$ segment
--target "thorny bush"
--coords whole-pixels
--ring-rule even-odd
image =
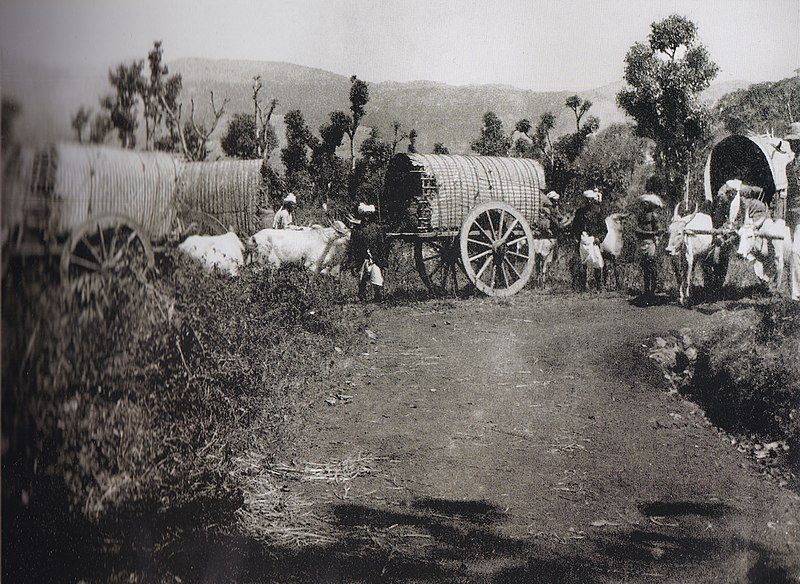
[[[170,527],[230,526],[243,497],[235,462],[256,447],[265,462],[275,455],[305,387],[323,374],[334,348],[356,330],[343,315],[337,282],[291,269],[272,273],[247,270],[237,279],[207,274],[176,252],[168,252],[159,260],[158,274],[149,281],[100,275],[82,278],[68,286],[46,281],[48,274],[23,271],[5,280],[3,294],[3,491],[4,527],[11,530],[35,509],[109,529],[135,525],[157,543]],[[4,537],[4,559],[30,552],[31,543]]]

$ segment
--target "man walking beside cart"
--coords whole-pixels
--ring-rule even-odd
[[[351,241],[351,251],[355,266],[360,266],[359,271],[358,298],[362,301],[366,300],[367,292],[367,286],[372,285],[374,302],[380,302],[384,299],[383,289],[384,283],[383,272],[388,266],[385,237],[382,229],[376,220],[375,213],[376,209],[374,205],[360,203],[358,207],[358,219],[349,219],[352,226]]]

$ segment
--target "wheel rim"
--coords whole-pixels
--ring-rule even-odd
[[[477,206],[465,217],[460,236],[460,249],[462,262],[468,278],[477,289],[489,296],[510,296],[522,289],[528,282],[533,271],[535,259],[532,247],[533,237],[532,232],[526,220],[518,211],[508,204],[500,202],[489,202]]]
[[[131,274],[143,279],[145,274],[154,264],[153,252],[149,241],[143,237],[142,232],[131,220],[112,215],[93,218],[85,223],[75,231],[65,245],[61,260],[62,277],[66,280],[73,280],[91,274]]]
[[[460,295],[468,288],[469,282],[466,278],[461,262],[460,249],[457,237],[427,240],[418,240],[415,245],[414,253],[416,266],[423,282],[431,294],[439,296]]]

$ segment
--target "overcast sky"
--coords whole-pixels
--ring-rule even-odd
[[[426,79],[454,84],[502,83],[535,90],[590,89],[622,78],[624,54],[633,42],[646,39],[651,22],[673,13],[685,14],[698,25],[700,36],[721,68],[718,80],[773,81],[790,75],[800,64],[800,0],[603,0],[443,1],[427,0],[379,1],[327,0],[313,1],[109,0],[0,0],[0,48],[3,58],[23,59],[61,68],[100,68],[132,57],[144,57],[154,39],[163,39],[166,58],[199,57],[286,61],[348,75],[354,73],[369,81]]]

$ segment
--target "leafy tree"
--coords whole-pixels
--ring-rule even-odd
[[[471,143],[471,148],[480,155],[493,156],[506,156],[511,146],[511,139],[504,133],[502,121],[493,112],[489,111],[483,115],[483,124],[480,137]]]
[[[534,145],[538,150],[546,161],[552,166],[554,163],[554,155],[551,134],[555,126],[556,115],[549,111],[541,113],[540,120],[535,130]]]
[[[576,132],[562,136],[554,143],[553,148],[558,156],[559,154],[568,164],[572,164],[581,153],[589,136],[599,129],[599,119],[594,116],[589,116]]]
[[[800,77],[796,76],[775,82],[763,82],[728,94],[722,97],[717,105],[718,118],[729,133],[766,133],[771,131],[780,132],[788,124],[800,118]]]
[[[300,110],[293,110],[286,113],[284,120],[286,127],[286,145],[281,151],[281,159],[284,166],[287,183],[290,189],[309,186],[310,180],[308,152],[310,144],[312,144],[312,135]]]
[[[412,129],[408,135],[409,143],[407,149],[408,153],[416,153],[417,151],[416,145],[416,141],[418,134],[416,130]]]
[[[91,116],[91,110],[83,106],[81,106],[71,120],[71,127],[75,130],[77,139],[79,143],[83,143],[83,138],[84,132],[90,122]]]
[[[12,143],[14,134],[13,132],[14,124],[21,111],[19,104],[15,99],[4,96],[0,100],[0,141],[6,146]]]
[[[351,170],[355,170],[355,135],[361,120],[365,114],[365,107],[369,100],[369,88],[367,83],[357,78],[354,74],[350,79],[351,85],[349,95],[351,105],[350,107],[351,115],[344,114],[347,123],[345,132],[349,138],[350,150],[350,160]]]
[[[519,132],[523,134],[528,135],[532,128],[532,124],[530,120],[525,118],[518,121],[515,126],[515,131]]]
[[[342,144],[349,121],[347,115],[342,112],[338,111],[330,113],[330,121],[319,128],[320,139],[312,139],[312,153],[311,166],[315,189],[318,194],[338,200],[345,206],[348,201],[348,175],[351,171],[350,166],[336,154],[336,149]]]
[[[107,113],[103,112],[99,112],[94,115],[91,123],[89,135],[89,141],[94,144],[104,144],[112,128],[112,123]]]
[[[586,114],[593,104],[590,100],[581,98],[577,95],[572,95],[565,100],[565,106],[573,111],[576,119],[576,132],[581,132],[581,123],[582,117]]]
[[[451,154],[449,150],[444,144],[440,142],[435,142],[433,148],[433,153],[435,154],[444,155]]]
[[[151,149],[154,142],[154,135],[163,117],[162,108],[159,97],[164,92],[164,80],[169,70],[162,62],[163,54],[162,41],[155,41],[152,48],[148,54],[149,78],[146,82],[142,83],[140,88],[143,107],[143,114],[145,125],[145,149]]]
[[[261,157],[263,152],[270,152],[277,146],[277,139],[272,125],[267,125],[263,134],[259,134],[253,114],[237,113],[230,120],[226,132],[221,141],[222,149],[228,156],[245,159],[256,159]]]
[[[392,155],[392,144],[385,142],[381,137],[377,128],[373,128],[368,136],[361,144],[359,149],[361,156],[357,162],[355,174],[355,183],[357,187],[357,199],[363,201],[376,202],[376,194],[383,192],[385,172]]]
[[[136,133],[139,123],[137,109],[137,105],[145,83],[142,73],[143,69],[143,61],[139,60],[129,64],[119,64],[116,69],[109,71],[108,76],[109,81],[116,93],[105,96],[101,101],[101,106],[108,111],[112,125],[116,129],[121,145],[125,148],[134,148],[136,144]]]
[[[652,139],[656,145],[655,156],[658,169],[663,178],[668,197],[673,200],[678,199],[695,153],[710,137],[711,114],[699,99],[700,92],[707,88],[718,72],[718,67],[710,58],[706,49],[698,40],[696,25],[680,15],[672,15],[661,21],[653,23],[647,43],[635,42],[626,55],[625,79],[629,86],[618,93],[617,100],[621,108],[636,121],[636,132],[640,136]]]
[[[575,164],[580,184],[599,187],[612,200],[620,197],[631,191],[638,171],[646,164],[646,153],[649,147],[649,141],[636,135],[631,124],[614,124],[601,131],[587,143],[585,148],[577,159]]]

